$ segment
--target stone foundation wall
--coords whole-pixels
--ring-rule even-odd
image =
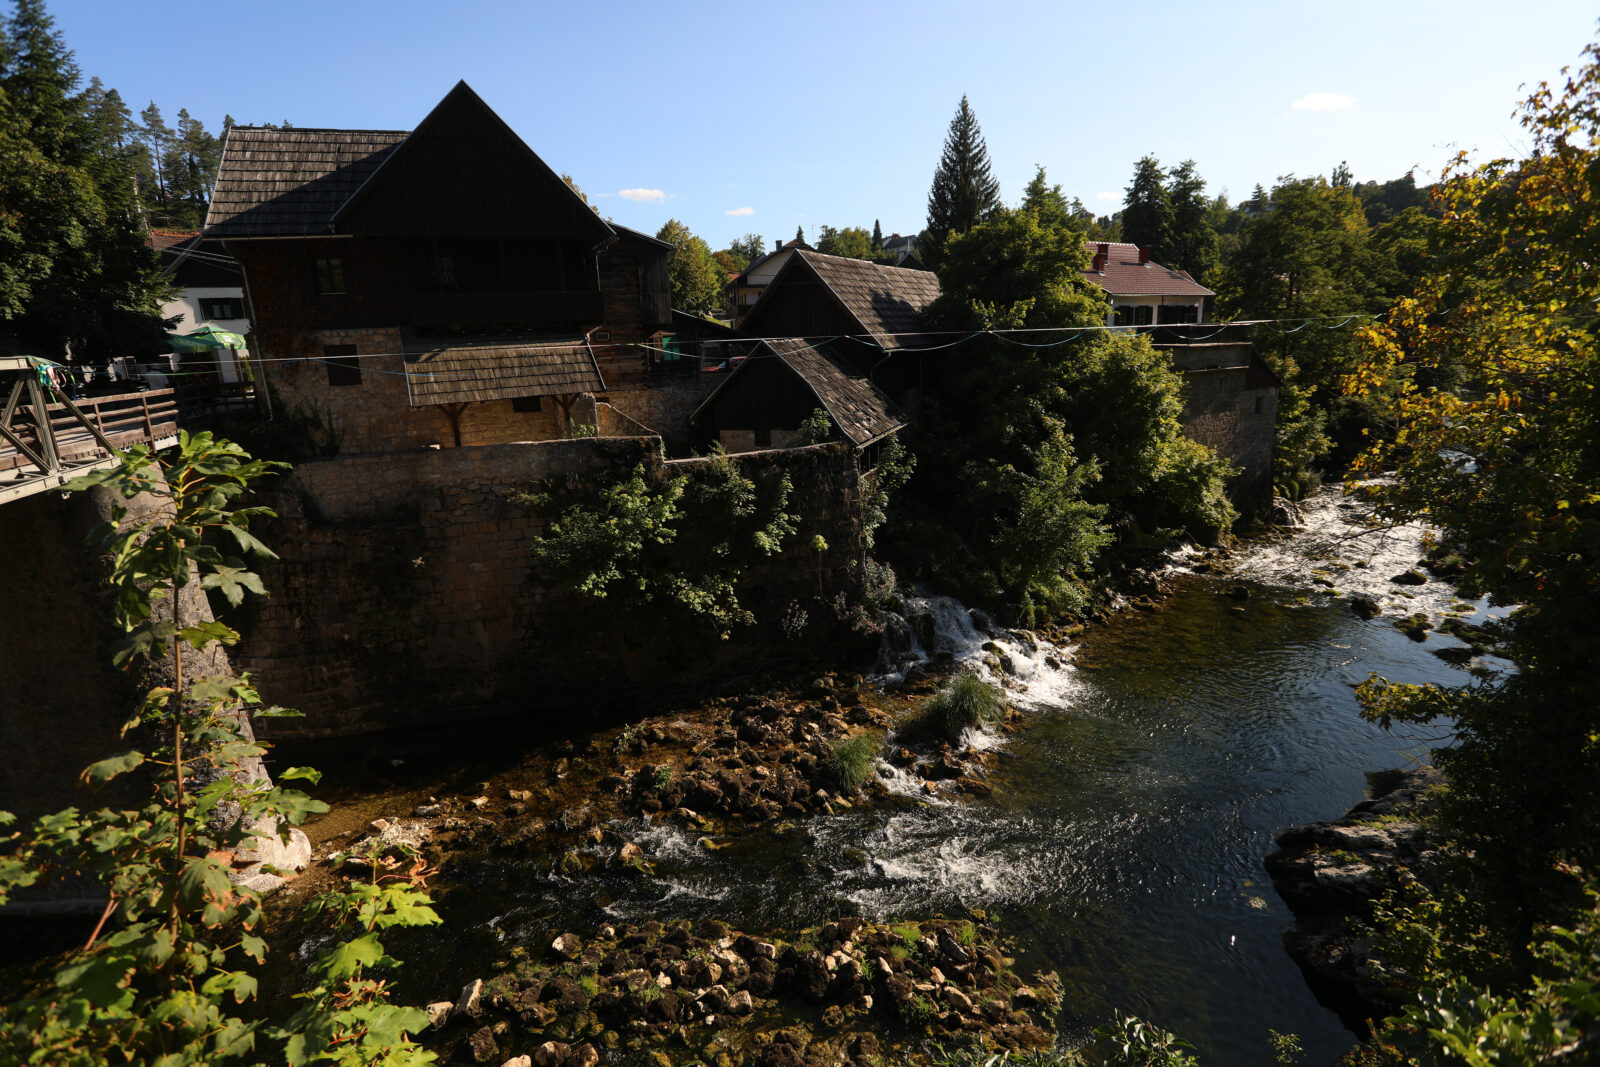
[[[637,633],[609,623],[605,601],[587,601],[575,612],[572,597],[543,586],[532,572],[530,543],[544,528],[544,517],[518,495],[546,486],[605,486],[642,464],[658,482],[710,460],[665,461],[658,438],[597,438],[334,458],[300,465],[283,481],[274,503],[281,517],[260,532],[282,558],[260,569],[271,598],[252,605],[238,624],[245,638],[232,652],[236,665],[251,670],[270,701],[306,712],[305,719],[273,719],[264,727],[277,737],[335,736],[507,712],[550,718],[551,725],[570,730],[574,715],[610,716],[620,706],[739,673],[773,655],[777,623],[790,603],[821,601],[850,586],[859,545],[860,497],[854,459],[839,445],[757,454],[735,460],[752,475],[771,470],[788,474],[794,487],[789,510],[803,517],[787,551],[772,559],[752,560],[740,596],[762,621],[761,633],[698,646],[669,628]],[[820,555],[809,547],[818,534],[830,547]]]
[[[1249,344],[1179,346],[1168,350],[1184,378],[1182,426],[1187,437],[1208,446],[1240,471],[1229,483],[1229,497],[1243,511],[1271,497],[1272,465],[1279,389],[1259,365],[1252,365],[1253,353]]]

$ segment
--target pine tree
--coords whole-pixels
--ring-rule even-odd
[[[883,237],[879,220],[875,218],[870,247],[872,252],[879,252],[883,251]]]
[[[1205,181],[1199,175],[1194,160],[1186,160],[1170,172],[1169,194],[1173,209],[1172,239],[1169,246],[1158,259],[1166,265],[1187,271],[1195,280],[1203,282],[1206,276],[1217,267],[1219,239],[1211,221],[1211,203],[1204,197]]]
[[[113,355],[146,356],[164,349],[164,335],[156,296],[162,289],[145,236],[125,143],[125,107],[97,83],[78,93],[79,70],[40,0],[18,0],[13,17],[0,27],[0,244],[6,251],[0,258],[0,348],[59,358],[69,352],[76,361],[103,363]]]
[[[1164,261],[1170,257],[1173,242],[1174,210],[1170,194],[1165,184],[1165,176],[1158,159],[1146,155],[1138,161],[1132,182],[1126,191],[1122,216],[1122,237],[1124,241],[1149,248],[1153,259]]]
[[[802,226],[797,225],[797,230],[795,238],[795,241],[801,243],[805,243],[805,238]]]
[[[999,182],[992,175],[985,140],[965,94],[949,127],[939,165],[934,176],[928,199],[928,222],[918,246],[919,258],[937,270],[945,244],[950,235],[966,232],[999,207]]]

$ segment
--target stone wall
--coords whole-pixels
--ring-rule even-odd
[[[761,634],[698,646],[668,627],[633,633],[607,619],[607,603],[547,589],[532,572],[530,546],[545,521],[520,495],[544,486],[605,486],[642,464],[657,483],[711,460],[665,461],[658,438],[599,438],[334,458],[300,465],[283,481],[274,503],[281,517],[260,532],[282,558],[260,569],[271,598],[252,605],[238,624],[245,638],[234,650],[235,663],[251,671],[271,701],[306,712],[304,719],[274,719],[267,725],[274,736],[333,736],[508,712],[543,717],[568,730],[583,716],[610,716],[640,700],[658,699],[745,671],[773,654],[772,628],[791,602],[829,599],[852,582],[859,548],[860,498],[854,460],[843,447],[826,446],[737,458],[742,470],[786,472],[795,487],[790,509],[804,517],[788,551],[771,561],[755,561],[747,573],[748,604],[765,623]],[[809,548],[817,534],[830,546],[820,555]]]
[[[1279,387],[1248,344],[1178,346],[1167,350],[1184,376],[1183,430],[1188,437],[1208,446],[1240,471],[1229,483],[1229,497],[1243,512],[1271,497],[1272,465]]]
[[[724,375],[698,374],[691,377],[667,378],[647,383],[644,387],[625,390],[608,390],[607,399],[616,409],[651,429],[663,438],[670,453],[680,454],[688,450],[690,417],[715,387],[725,379]]]

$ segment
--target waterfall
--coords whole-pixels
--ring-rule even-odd
[[[929,667],[972,671],[1004,688],[1015,703],[1034,706],[1063,704],[1076,685],[1070,649],[1041,638],[1030,631],[998,626],[984,611],[969,608],[951,597],[910,590],[901,592],[898,611],[885,611],[884,631],[875,675],[890,685],[905,680],[911,671]]]

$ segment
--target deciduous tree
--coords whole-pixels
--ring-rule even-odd
[[[656,234],[657,239],[673,245],[668,257],[668,271],[674,308],[689,311],[702,311],[720,300],[724,279],[705,241],[692,233],[687,226],[675,219],[669,219]]]

